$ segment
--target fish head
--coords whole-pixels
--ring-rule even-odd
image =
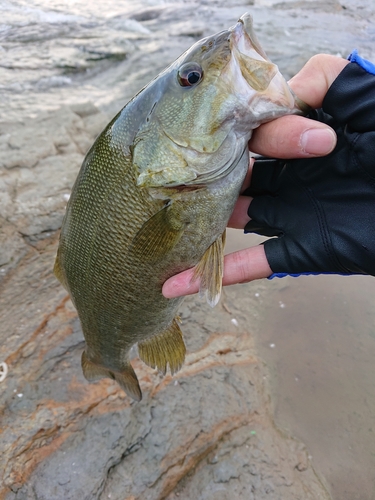
[[[251,15],[245,13],[233,27],[199,41],[183,54],[152,83],[159,89],[147,122],[140,129],[134,144],[134,162],[138,170],[138,185],[148,187],[205,184],[226,175],[241,157],[253,130],[261,124],[286,114],[304,114],[300,103],[275,65],[268,58],[261,47],[254,32]]]

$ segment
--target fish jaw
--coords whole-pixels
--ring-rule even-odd
[[[238,162],[247,146],[253,130],[263,123],[284,115],[293,114],[303,114],[298,101],[275,64],[270,61],[261,47],[253,30],[251,15],[245,14],[233,27],[199,41],[183,54],[152,83],[152,87],[157,88],[158,98],[151,107],[149,118],[140,127],[136,134],[132,148],[133,160],[137,173],[137,186],[148,189],[173,188],[177,186],[197,186],[206,185],[228,175]],[[179,70],[188,63],[199,64],[203,76],[197,85],[183,88],[178,81]]]
[[[223,78],[227,80],[227,84],[236,85],[237,96],[244,106],[248,113],[251,112],[252,118],[251,129],[256,128],[261,124],[281,116],[289,114],[305,114],[308,110],[308,106],[296,97],[281,74],[276,64],[271,62],[259,43],[253,29],[253,22],[250,14],[246,12],[230,30],[231,47],[232,59],[223,73]]]

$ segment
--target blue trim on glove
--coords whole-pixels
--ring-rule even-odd
[[[322,272],[306,272],[304,273],[295,274],[291,273],[274,273],[266,279],[271,280],[275,278],[283,278],[287,276],[296,277],[303,276],[316,275],[334,275],[349,276],[353,274],[340,273]],[[357,273],[352,273],[355,274]]]
[[[294,274],[284,273],[274,273],[267,278],[269,280],[271,280],[275,278],[282,278],[288,276],[294,277],[298,277],[302,275],[311,275],[328,274],[332,274],[330,273],[320,273],[309,272],[305,273]]]
[[[371,74],[375,75],[375,65],[369,61],[366,60],[359,56],[358,52],[356,49],[349,55],[348,59],[351,63],[352,62],[356,63],[366,71]]]

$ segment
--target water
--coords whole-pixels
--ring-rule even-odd
[[[58,108],[62,105],[91,101],[110,114],[114,114],[146,83],[197,39],[228,27],[248,9],[253,13],[257,33],[265,49],[287,77],[292,76],[312,54],[324,52],[346,56],[355,47],[363,57],[375,60],[375,17],[373,0],[277,1],[273,0],[245,1],[241,0],[183,1],[144,0],[140,2],[115,0],[89,2],[82,0],[0,0],[0,122],[15,120],[23,122],[41,112]],[[375,391],[375,316],[374,309],[375,283],[373,278],[307,277],[254,284],[254,293],[260,288],[259,324],[254,330],[261,355],[268,363],[277,423],[306,443],[319,473],[325,477],[336,500],[373,500],[375,496],[375,443],[374,439]],[[255,239],[231,232],[229,248],[247,245]]]
[[[42,110],[55,109],[63,104],[91,100],[104,110],[114,114],[136,92],[170,62],[199,38],[228,27],[248,9],[253,13],[257,32],[269,54],[287,77],[293,75],[312,54],[319,52],[338,53],[346,56],[355,47],[360,48],[362,56],[371,58],[374,54],[375,30],[371,21],[373,0],[350,0],[344,10],[337,0],[296,2],[223,0],[195,2],[187,0],[169,2],[161,0],[147,0],[140,2],[128,0],[88,2],[81,0],[0,0],[0,120],[20,119],[37,114]],[[278,4],[277,14],[269,5]],[[301,6],[291,10],[290,5]]]

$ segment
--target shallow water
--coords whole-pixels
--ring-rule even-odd
[[[162,0],[145,0],[139,3],[128,0],[112,0],[87,3],[83,0],[1,0],[0,5],[0,120],[20,119],[37,114],[42,110],[55,109],[63,104],[91,100],[104,110],[114,114],[127,100],[169,63],[198,39],[228,27],[247,10],[251,10],[258,35],[269,55],[287,77],[292,76],[312,54],[319,52],[336,53],[346,56],[356,46],[365,58],[375,56],[375,38],[373,0],[351,0],[343,6],[336,0],[317,1],[233,0],[217,0],[197,2],[180,0],[169,2]]]
[[[170,62],[199,38],[228,27],[248,9],[253,13],[256,31],[265,49],[287,77],[292,76],[310,56],[318,52],[346,55],[355,47],[361,55],[375,61],[375,17],[373,0],[321,1],[314,0],[277,2],[272,0],[248,1],[223,0],[203,2],[150,0],[140,2],[112,0],[87,3],[83,0],[3,0],[0,4],[0,121],[16,120],[22,121],[42,111],[58,108],[62,105],[90,101],[113,115],[136,92]],[[358,277],[346,278],[324,276],[282,280],[253,284],[254,293],[260,293],[259,326],[254,329],[261,355],[269,365],[277,422],[306,443],[319,473],[327,479],[335,500],[373,500],[375,496],[375,363],[375,315],[374,311],[375,281],[371,278]],[[228,249],[249,244],[253,237],[231,232]]]

